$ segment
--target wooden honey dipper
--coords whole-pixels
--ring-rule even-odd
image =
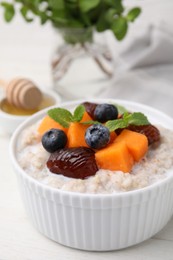
[[[12,79],[7,85],[4,81],[1,80],[0,82],[0,86],[1,84],[5,90],[6,94],[7,101],[11,104],[19,108],[27,109],[28,110],[37,108],[40,103],[41,103],[42,97],[42,93],[34,83],[28,79],[22,78],[14,78],[16,79]]]

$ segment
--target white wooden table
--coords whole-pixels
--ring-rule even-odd
[[[88,252],[76,250],[62,246],[48,239],[36,231],[31,224],[25,212],[19,193],[15,175],[12,169],[11,164],[9,159],[8,148],[10,137],[0,129],[0,260],[45,260],[78,259],[83,260],[87,259],[94,260],[116,260],[130,260],[134,259],[143,260],[173,260],[173,217],[162,231],[152,238],[138,245],[120,251],[97,253],[99,252]],[[0,78],[9,79],[15,76],[20,75],[30,77],[36,80],[38,84],[43,87],[51,87],[51,83],[49,62],[51,54],[51,49],[53,37],[53,33],[49,25],[41,28],[36,22],[34,25],[26,25],[18,18],[14,23],[9,25],[5,24],[0,20]]]

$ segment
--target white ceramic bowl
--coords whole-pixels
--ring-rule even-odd
[[[45,110],[34,115],[20,126],[13,135],[10,146],[10,157],[16,173],[25,207],[29,216],[37,230],[49,238],[61,244],[78,249],[100,251],[116,250],[131,246],[141,242],[151,237],[163,228],[172,216],[173,212],[173,172],[166,178],[148,187],[133,191],[121,193],[116,193],[107,195],[103,194],[85,194],[59,190],[45,185],[39,182],[26,174],[19,165],[16,158],[16,147],[22,130],[35,122],[44,116]],[[149,107],[140,104],[119,100],[105,100],[90,100],[94,102],[109,102],[121,104],[132,111],[140,111],[146,114],[153,124],[162,124],[168,128],[173,129],[173,120],[165,114]],[[77,102],[72,102],[61,105],[69,109],[76,106]]]
[[[12,115],[5,112],[1,109],[0,110],[0,126],[3,130],[4,131],[9,134],[12,134],[19,125],[25,120],[31,116],[24,116]],[[53,91],[51,90],[47,90],[49,91],[44,91],[43,94],[48,97],[52,98],[52,99],[54,103],[59,105],[61,101],[60,97]]]

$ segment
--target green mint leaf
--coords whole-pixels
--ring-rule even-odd
[[[138,112],[130,113],[126,112],[123,114],[123,118],[114,120],[109,120],[105,125],[109,130],[110,132],[114,131],[119,128],[125,128],[129,126],[130,125],[146,125],[150,124],[150,123],[147,118],[143,113]]]
[[[51,109],[48,111],[48,115],[55,121],[62,125],[64,127],[68,128],[71,122],[77,122],[81,121],[82,118],[85,111],[85,107],[82,105],[80,105],[76,107],[73,114],[69,111],[67,109],[61,108],[55,108]]]
[[[65,8],[65,4],[63,0],[57,0],[59,1],[55,0],[49,0],[49,4],[51,9],[56,10],[61,10]]]
[[[85,111],[85,107],[82,105],[78,105],[80,106],[77,106],[74,112],[73,117],[73,121],[77,122],[81,121],[81,120],[83,116]]]
[[[107,4],[109,6],[114,8],[118,13],[122,13],[124,10],[123,3],[122,5],[122,0],[104,0],[105,4]]]
[[[32,18],[28,17],[28,14],[29,10],[26,6],[22,6],[24,7],[21,7],[20,11],[22,15],[26,22],[31,22],[34,20]]]
[[[71,122],[73,121],[73,117],[71,113],[67,110],[62,108],[53,108],[48,111],[48,115],[54,120],[63,126],[63,127],[68,128],[70,123]]]
[[[119,39],[119,41],[122,40],[124,38],[127,32],[128,28],[128,24],[126,18],[122,17],[119,17],[115,19],[114,20],[112,24],[111,28],[114,34],[118,41]]]
[[[105,125],[109,130],[111,132],[115,131],[117,129],[122,128],[126,128],[128,126],[128,122],[127,122],[123,119],[118,119],[114,120],[111,120],[107,121]]]
[[[132,9],[128,12],[126,19],[127,18],[128,21],[133,22],[140,14],[141,13],[141,9],[138,7],[136,7]]]
[[[108,29],[109,29],[110,26],[107,20],[106,19],[106,15],[107,14],[104,13],[100,14],[100,15],[97,22],[96,27],[96,28],[98,32],[102,32]]]
[[[128,115],[128,123],[132,125],[146,125],[150,124],[150,123],[147,118],[143,113],[138,112],[134,112],[134,113]]]
[[[6,22],[10,22],[13,18],[15,14],[15,10],[13,5],[9,3],[3,2],[0,4],[4,9],[4,18]]]
[[[89,0],[91,1],[87,0],[79,0],[79,6],[82,12],[87,12],[99,5],[100,1],[101,0],[91,0],[93,1]]]
[[[128,122],[130,114],[128,111],[127,111],[123,113],[123,119]]]
[[[48,17],[44,12],[40,12],[40,16],[39,14],[40,17],[41,25],[43,25],[47,22],[48,18]]]
[[[2,6],[4,10],[4,18],[8,23],[12,20],[16,13],[20,11],[20,15],[22,15],[26,22],[32,22],[36,16],[38,17],[42,25],[50,21],[54,27],[61,30],[64,29],[64,34],[61,35],[67,42],[72,44],[89,42],[87,41],[92,39],[91,38],[83,34],[79,36],[79,33],[72,32],[69,37],[69,33],[64,28],[81,28],[85,29],[89,28],[96,29],[96,31],[102,32],[108,30],[112,30],[115,36],[118,40],[122,40],[125,36],[128,28],[128,24],[136,19],[139,15],[141,11],[139,7],[132,7],[129,11],[125,13],[126,8],[126,4],[123,3],[123,0],[0,0],[0,7]]]

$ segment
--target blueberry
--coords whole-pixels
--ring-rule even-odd
[[[109,143],[110,139],[110,133],[107,127],[106,127],[101,124],[95,124],[91,126],[86,130],[85,136],[85,140],[89,147],[93,148],[94,149],[100,149],[104,147]]]
[[[47,152],[52,153],[56,151],[61,148],[64,148],[67,142],[67,137],[64,131],[59,129],[56,129],[52,128],[43,135],[42,140],[42,144],[46,151],[49,151]]]
[[[98,104],[95,109],[94,114],[94,119],[102,123],[107,122],[105,121],[117,119],[118,115],[118,110],[114,105],[110,104]]]

